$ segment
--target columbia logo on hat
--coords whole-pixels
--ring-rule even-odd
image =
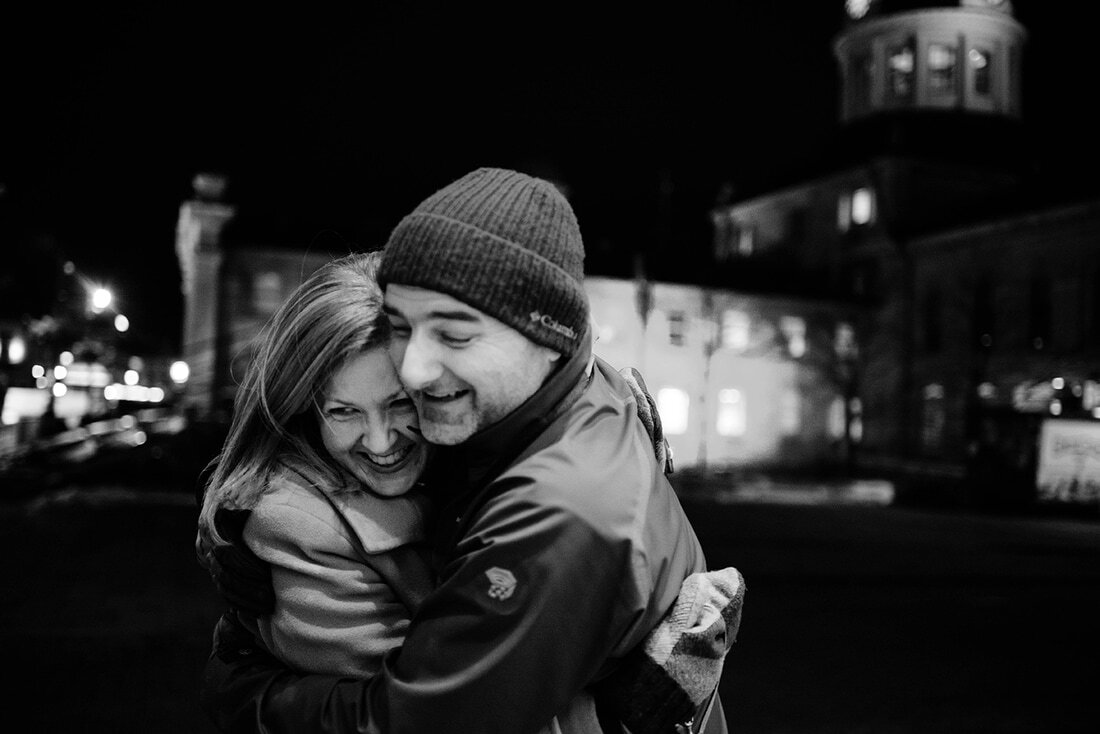
[[[530,315],[531,322],[539,322],[544,326],[570,339],[577,339],[576,333],[572,328],[559,323],[550,316],[533,310]]]

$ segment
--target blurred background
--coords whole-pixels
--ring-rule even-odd
[[[697,524],[712,565],[738,565],[749,583],[745,621],[723,685],[731,727],[744,732],[1094,731],[1100,710],[1084,685],[1099,650],[1100,368],[1100,119],[1089,98],[1099,70],[1085,22],[1064,4],[1001,0],[857,0],[804,3],[740,0],[699,7],[537,8],[380,3],[355,11],[234,13],[215,8],[26,14],[1,46],[6,79],[0,129],[0,506],[8,558],[0,646],[19,674],[12,701],[45,731],[208,731],[195,696],[220,602],[192,553],[199,471],[217,454],[255,334],[299,282],[328,258],[381,246],[398,219],[432,191],[479,165],[512,167],[556,182],[581,220],[598,353],[617,367],[637,366],[656,399],[675,458],[674,484]]]

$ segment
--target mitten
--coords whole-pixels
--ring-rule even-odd
[[[705,711],[719,683],[725,658],[738,633],[745,590],[744,579],[735,568],[730,567],[717,571],[693,573],[685,579],[673,607],[650,633],[640,646],[629,654],[622,664],[600,687],[613,713],[633,734],[668,734],[691,730],[702,722],[693,720]]]
[[[219,593],[231,607],[254,617],[268,615],[274,610],[275,598],[270,566],[251,551],[243,540],[243,530],[252,510],[235,510],[222,507],[216,511],[214,521],[217,531],[230,544],[216,544],[201,525],[196,542],[196,550],[200,563],[207,568]]]
[[[654,400],[648,391],[641,375],[636,368],[631,367],[622,369],[618,372],[628,384],[635,396],[638,416],[644,425],[653,444],[658,465],[666,475],[673,473],[672,450],[664,436],[660,417]]]

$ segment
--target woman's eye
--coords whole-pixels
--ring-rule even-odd
[[[415,409],[415,405],[410,398],[405,397],[400,399],[394,400],[391,404],[391,409],[398,410],[402,410]]]
[[[334,407],[327,410],[327,415],[331,418],[338,420],[346,420],[355,416],[355,410],[347,407]]]
[[[462,346],[467,344],[472,341],[472,337],[453,334],[442,333],[440,338],[445,343],[452,346]]]

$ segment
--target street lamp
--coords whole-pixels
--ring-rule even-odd
[[[98,312],[102,311],[110,305],[113,299],[112,293],[107,288],[99,287],[94,289],[91,295],[91,303],[93,311]]]
[[[129,328],[129,320],[124,314],[117,314],[114,319],[114,328],[120,333],[126,332]]]

